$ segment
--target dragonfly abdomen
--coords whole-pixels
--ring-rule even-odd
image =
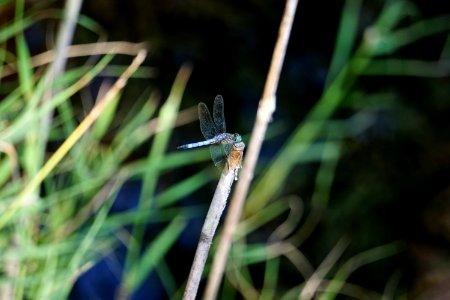
[[[215,139],[213,139],[215,138],[199,142],[187,144],[179,146],[178,147],[177,149],[188,149],[200,147],[217,143]]]

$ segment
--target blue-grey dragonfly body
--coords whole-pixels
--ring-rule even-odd
[[[218,95],[214,100],[213,113],[213,119],[205,103],[198,103],[198,110],[201,132],[206,140],[199,142],[187,144],[178,147],[178,149],[190,149],[210,145],[211,158],[216,166],[220,166],[230,153],[234,144],[242,142],[242,137],[238,134],[234,134],[226,133],[226,128],[224,116],[224,105],[222,96]]]

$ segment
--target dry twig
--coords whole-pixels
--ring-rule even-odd
[[[226,218],[223,233],[221,239],[217,248],[218,250],[215,256],[205,292],[204,299],[215,299],[224,271],[226,262],[231,244],[233,234],[237,226],[242,211],[244,200],[247,196],[250,184],[256,164],[268,125],[276,108],[276,98],[275,93],[277,89],[280,74],[297,6],[297,0],[288,0],[286,6],[280,27],[278,39],[275,47],[263,95],[260,101],[255,124],[252,133],[241,176],[230,204],[229,211]]]
[[[234,144],[226,165],[223,170],[212,201],[205,220],[201,233],[199,242],[189,276],[185,291],[182,299],[191,300],[195,299],[201,277],[208,254],[215,232],[224,209],[231,190],[231,187],[236,178],[241,162],[245,145],[243,142]]]

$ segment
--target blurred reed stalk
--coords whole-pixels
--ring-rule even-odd
[[[251,136],[248,149],[241,174],[241,177],[236,187],[225,222],[224,228],[211,269],[203,299],[216,299],[221,280],[222,279],[232,240],[232,236],[236,229],[243,209],[244,201],[247,196],[258,158],[268,125],[276,108],[276,92],[288,42],[298,2],[297,0],[288,0],[285,9],[280,25],[278,38],[275,46],[270,67],[262,97],[260,101],[256,119]]]
[[[60,26],[57,39],[57,43],[53,60],[49,66],[45,78],[45,86],[41,101],[42,105],[49,102],[54,94],[53,81],[64,72],[65,64],[67,60],[65,48],[72,42],[74,30],[78,19],[82,0],[68,0],[65,7],[63,21]],[[35,156],[36,160],[34,163],[37,170],[44,160],[46,146],[48,141],[48,137],[52,121],[53,109],[47,112],[46,116],[41,119],[37,142],[35,149],[37,155]],[[19,275],[19,268],[13,259],[11,263],[7,262],[5,267],[7,271],[7,275],[14,278]],[[17,22],[22,22],[25,2],[23,1],[16,1],[16,12],[15,16]],[[14,294],[12,284],[7,284],[2,295],[0,293],[1,299],[7,299],[12,298]],[[24,33],[17,36],[16,42],[19,48],[25,49],[25,47],[19,47],[20,44],[24,45],[26,43]],[[23,219],[22,222],[28,222],[30,230],[33,226],[33,220],[27,220]],[[36,195],[28,197],[35,202],[39,197]],[[38,191],[33,192],[38,193]]]

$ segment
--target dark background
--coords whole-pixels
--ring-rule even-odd
[[[425,291],[435,295],[448,295],[450,288],[449,256],[450,224],[449,186],[450,174],[450,145],[449,141],[450,83],[447,52],[447,75],[435,78],[425,77],[387,76],[361,77],[355,85],[368,93],[390,92],[396,95],[395,105],[377,110],[373,115],[375,121],[370,128],[346,141],[343,156],[339,164],[333,187],[332,199],[327,214],[303,250],[307,256],[315,265],[319,264],[340,236],[349,235],[353,241],[345,257],[393,241],[401,241],[405,249],[401,254],[355,272],[350,281],[381,292],[388,278],[397,271],[401,274],[400,288],[411,290],[411,295]],[[154,79],[140,84],[160,90],[163,99],[169,92],[178,69],[186,62],[193,63],[194,70],[187,86],[182,109],[202,101],[211,105],[216,94],[224,95],[227,126],[230,131],[245,134],[251,131],[257,107],[263,89],[285,1],[177,1],[99,0],[84,2],[82,13],[99,22],[107,32],[108,40],[149,41],[151,46],[147,65],[155,67],[158,74]],[[280,82],[274,124],[282,124],[284,130],[264,146],[261,156],[261,163],[269,163],[281,144],[304,118],[321,94],[333,51],[342,9],[343,1],[300,1]],[[400,50],[394,57],[431,61],[437,60],[448,38],[448,32],[423,39]],[[107,280],[95,283],[94,278],[101,278],[102,263],[78,282],[72,294],[74,300],[101,294],[99,286],[111,292]],[[302,178],[287,183],[285,194],[298,194],[307,201],[311,193],[315,165],[299,168],[291,178]],[[413,1],[422,19],[450,13],[450,2],[436,1]],[[364,1],[359,24],[359,41],[367,26],[374,23],[385,1]],[[187,142],[185,136],[200,137],[197,123],[176,130],[172,147]],[[154,297],[165,297],[158,287],[157,278],[148,278]],[[179,265],[179,271],[176,275],[181,284],[188,274],[189,265]],[[336,119],[350,117],[355,111],[343,108],[335,115]],[[74,43],[92,42],[90,35],[77,34]],[[192,257],[195,247],[193,242],[189,249],[181,249],[186,257]],[[194,242],[199,232],[193,232],[190,238]],[[294,280],[285,273],[287,285]],[[173,253],[172,262],[176,263],[177,253]],[[145,299],[138,292],[134,297]],[[405,19],[405,26],[413,21]],[[133,191],[140,188],[135,184]],[[193,227],[199,229],[200,223]]]

